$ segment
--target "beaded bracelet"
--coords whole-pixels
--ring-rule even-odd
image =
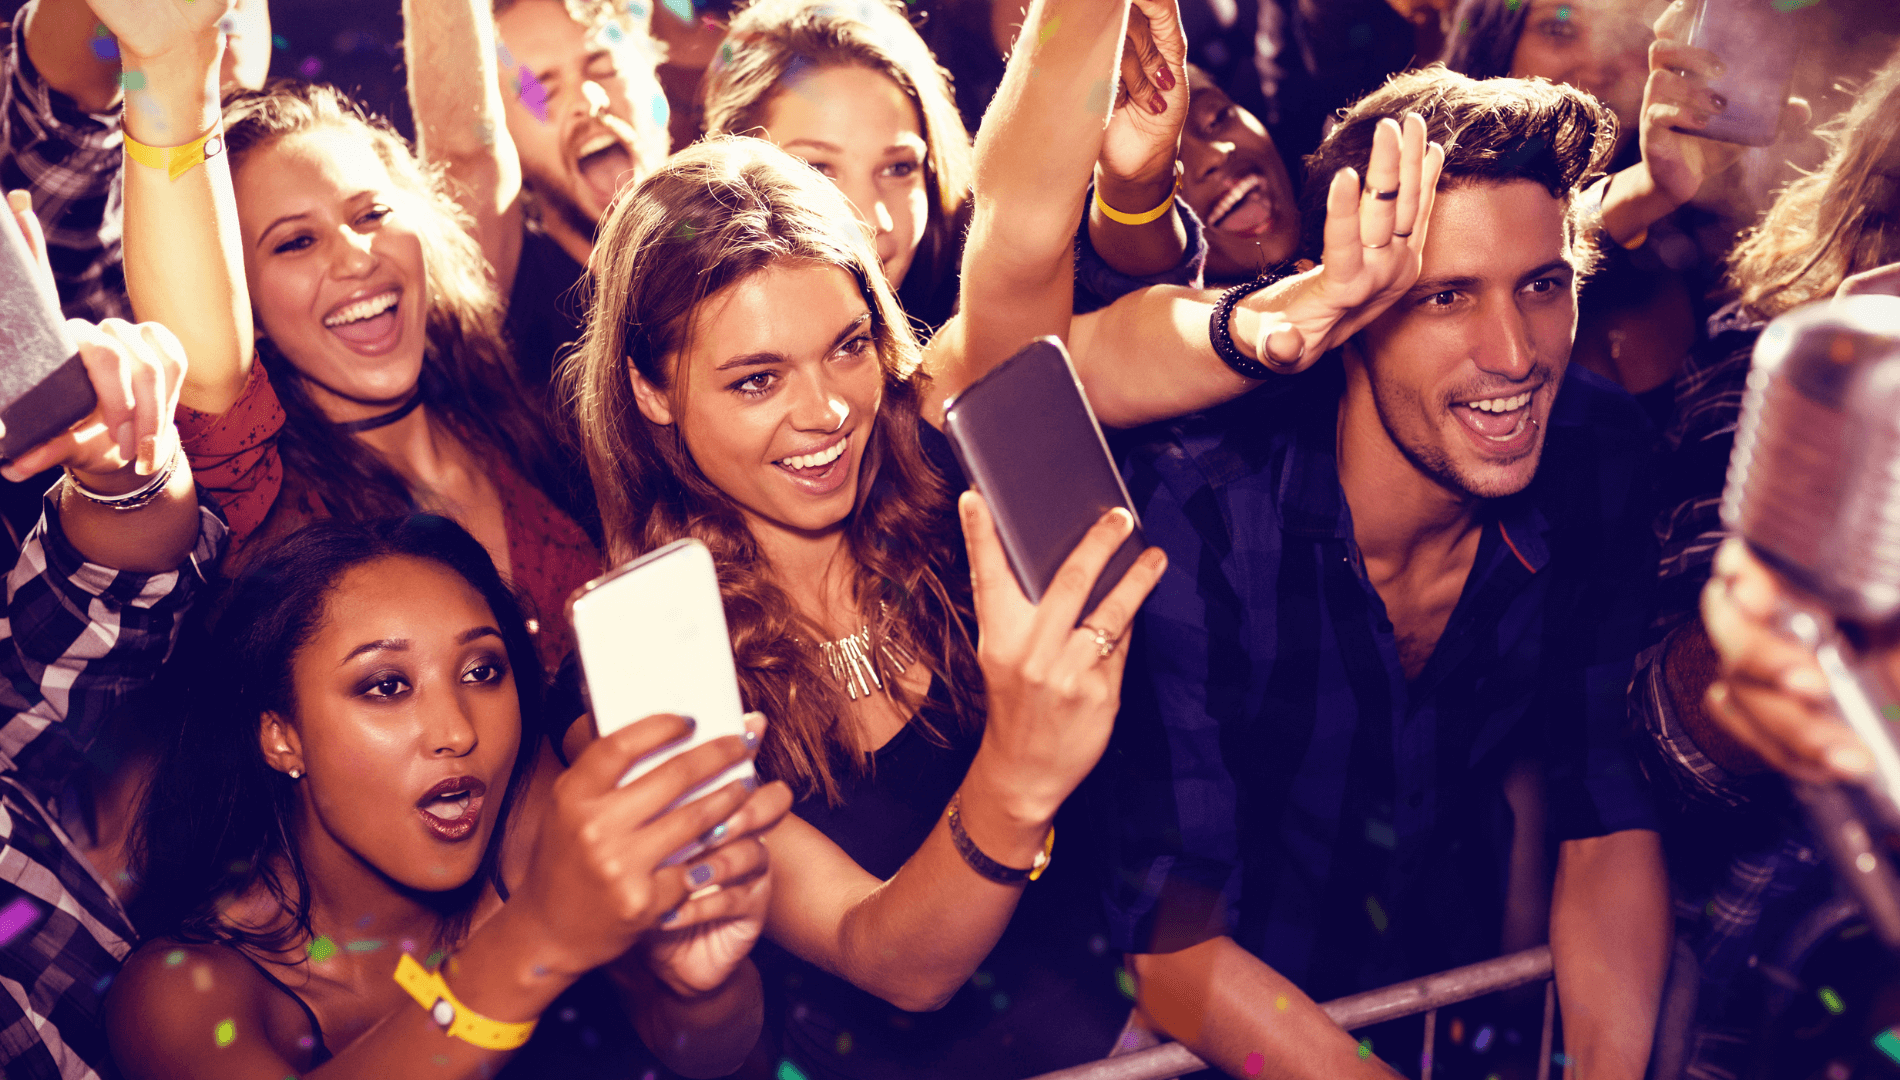
[[[1272,377],[1275,371],[1256,359],[1247,357],[1233,344],[1231,322],[1233,310],[1240,300],[1251,294],[1299,272],[1291,259],[1264,270],[1253,280],[1233,287],[1224,292],[1211,313],[1209,329],[1210,343],[1216,355],[1234,371],[1247,379],[1264,380]]]

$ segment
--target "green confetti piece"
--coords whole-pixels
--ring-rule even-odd
[[[220,1048],[229,1046],[235,1039],[236,1033],[234,1019],[224,1019],[217,1024],[214,1031],[215,1044]]]
[[[1815,5],[1821,0],[1773,0],[1772,6],[1776,11],[1784,13]]]
[[[326,936],[319,936],[308,946],[308,957],[314,962],[322,962],[334,956],[338,950],[334,942]]]
[[[1038,47],[1043,46],[1058,30],[1062,21],[1060,15],[1049,21],[1038,33]]]
[[[1900,704],[1889,704],[1883,707],[1882,714],[1888,721],[1900,722]]]
[[[1838,1015],[1844,1012],[1844,1004],[1839,996],[1832,987],[1822,987],[1818,993],[1819,999],[1830,1014]]]
[[[777,1080],[809,1080],[798,1067],[788,1060],[781,1059],[775,1074]]]
[[[176,966],[180,964],[185,960],[186,956],[185,952],[181,949],[174,949],[167,953],[165,957],[165,964],[168,966]]]
[[[386,941],[372,939],[351,941],[345,948],[350,952],[372,952],[384,948]]]
[[[1132,1001],[1137,999],[1137,989],[1133,978],[1125,969],[1117,967],[1115,974],[1117,985],[1123,996]]]
[[[441,950],[436,950],[429,953],[424,965],[432,969],[436,967],[444,957],[445,953]]]
[[[1388,917],[1375,897],[1368,896],[1366,900],[1366,910],[1375,930],[1382,934],[1387,930],[1389,923]]]
[[[1360,1040],[1358,1047],[1358,1056],[1362,1059],[1366,1059],[1370,1057],[1371,1053],[1371,1043],[1369,1039]]]
[[[120,85],[127,90],[142,90],[146,88],[146,80],[143,72],[133,71],[123,71],[120,76]]]

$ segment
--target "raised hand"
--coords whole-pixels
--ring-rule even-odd
[[[1185,65],[1187,47],[1174,0],[1134,0],[1122,54],[1120,80],[1114,109],[1106,131],[1098,164],[1104,198],[1118,209],[1134,214],[1148,209],[1172,190],[1180,141],[1188,111],[1189,91]],[[1141,206],[1118,204],[1115,197],[1124,193],[1147,199]]]
[[[622,788],[616,782],[634,762],[688,736],[691,722],[676,716],[650,717],[592,742],[555,782],[551,804],[543,816],[522,884],[504,911],[533,924],[549,969],[575,976],[621,956],[696,890],[731,878],[746,882],[762,871],[764,852],[755,839],[725,846],[708,859],[668,866],[671,856],[705,840],[758,795],[777,789],[754,810],[752,817],[776,819],[771,806],[790,804],[782,783],[755,793],[745,781],[736,781],[671,810],[665,809],[685,793],[747,756],[749,748],[738,736],[716,739],[677,755]]]
[[[235,5],[235,0],[88,0],[99,21],[117,37],[120,50],[133,60],[157,56],[185,47],[197,46],[208,39],[213,40],[219,24]]]
[[[1039,603],[1031,604],[1016,581],[982,496],[970,491],[961,497],[959,509],[970,558],[975,607],[979,627],[978,660],[985,677],[988,707],[982,750],[1001,771],[997,788],[1013,801],[1012,814],[1020,820],[1048,820],[1104,752],[1116,712],[1130,626],[1138,608],[1165,570],[1166,558],[1159,548],[1147,549],[1079,627],[1076,622],[1100,572],[1133,529],[1133,518],[1119,507],[1100,518],[1065,561]]]
[[[760,937],[769,906],[771,883],[768,854],[760,838],[778,824],[791,807],[790,790],[783,784],[771,784],[756,790],[733,816],[714,829],[715,835],[690,856],[694,865],[707,865],[715,883],[705,886],[706,893],[675,908],[641,943],[641,959],[660,980],[681,996],[703,995],[723,986]],[[762,737],[765,717],[756,713],[747,715],[747,729]]]
[[[1388,117],[1378,122],[1364,184],[1352,167],[1341,168],[1332,178],[1328,193],[1321,265],[1285,295],[1285,306],[1260,316],[1254,355],[1284,374],[1301,371],[1377,317],[1411,288],[1419,275],[1444,154],[1442,146],[1427,141],[1425,124],[1417,114],[1406,114],[1402,124]]]

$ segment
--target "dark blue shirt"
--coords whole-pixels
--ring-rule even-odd
[[[1506,768],[1522,758],[1542,763],[1552,842],[1654,826],[1651,808],[1628,752],[1625,695],[1656,572],[1644,490],[1648,424],[1628,394],[1573,366],[1556,400],[1540,470],[1524,492],[1484,504],[1477,557],[1434,653],[1415,680],[1405,677],[1391,623],[1361,564],[1334,454],[1341,368],[1334,359],[1219,409],[1129,434],[1124,469],[1148,539],[1168,551],[1170,565],[1140,614],[1117,727],[1102,777],[1115,869],[1107,897],[1113,949],[1164,954],[1225,934],[1321,1000],[1497,955],[1513,820],[1500,787]]]

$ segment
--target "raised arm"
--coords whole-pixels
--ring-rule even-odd
[[[494,271],[499,294],[506,297],[512,287],[522,243],[522,173],[518,153],[506,125],[491,0],[404,0],[404,50],[410,106],[415,119],[419,156],[445,169],[456,201],[474,220],[474,234]]]
[[[177,335],[191,359],[180,401],[205,413],[222,414],[237,398],[249,373],[253,344],[252,315],[244,275],[240,229],[228,157],[222,151],[219,93],[221,42],[218,24],[231,8],[231,0],[93,0],[94,12],[117,37],[130,96],[123,120],[128,149],[124,167],[125,205],[124,253],[127,287],[136,313],[143,320],[163,323]],[[190,146],[213,147],[207,136],[217,140],[215,153],[194,164]],[[153,149],[135,152],[133,141]]]
[[[1167,563],[1159,548],[1146,551],[1088,618],[1092,628],[1076,628],[1083,601],[1101,570],[1133,528],[1132,518],[1119,509],[1105,516],[1084,536],[1039,604],[1032,605],[1016,584],[981,496],[966,492],[960,507],[970,554],[979,630],[978,659],[984,673],[988,708],[981,745],[952,803],[969,843],[986,859],[1021,872],[1037,864],[1059,806],[1101,757],[1117,709],[1129,622]],[[1004,931],[1027,884],[985,877],[961,854],[946,811],[921,846],[887,882],[876,879],[811,826],[790,815],[771,835],[776,883],[766,932],[790,951],[905,1010],[922,1011],[941,1007],[968,980]]]
[[[118,107],[120,94],[120,71],[115,44],[94,34],[98,21],[85,0],[34,0],[19,15],[25,22],[27,54],[47,86],[71,98],[78,107],[89,114],[104,114]],[[95,43],[103,40],[112,48],[102,48]]]
[[[1162,126],[1169,118],[1152,112],[1156,99],[1185,115],[1187,91],[1184,68],[1169,75],[1175,84],[1164,93],[1147,84],[1130,87],[1118,106],[1116,95],[1128,14],[1127,0],[1034,0],[997,94],[976,137],[973,217],[964,252],[959,314],[932,339],[926,360],[934,379],[925,417],[938,419],[943,401],[1037,335],[1068,333],[1074,282],[1073,242],[1082,218],[1089,179],[1102,152],[1111,115],[1126,125]],[[1160,33],[1173,27],[1172,41],[1180,38],[1171,0],[1140,0]],[[1150,206],[1120,207],[1136,214]]]
[[[1350,166],[1334,175],[1328,195],[1321,264],[1251,294],[1237,304],[1225,329],[1242,357],[1266,364],[1267,378],[1301,372],[1383,312],[1411,288],[1419,272],[1444,151],[1427,141],[1423,120],[1409,115],[1403,125],[1387,118],[1378,124],[1365,184]],[[1130,427],[1207,408],[1248,392],[1264,380],[1242,375],[1216,355],[1210,340],[1210,321],[1221,292],[1159,286],[1130,294],[1101,311],[1075,318],[1069,347],[1099,421],[1113,427]],[[1377,199],[1373,192],[1397,190],[1395,199]]]

